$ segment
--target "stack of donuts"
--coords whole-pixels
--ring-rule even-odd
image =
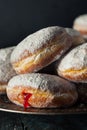
[[[0,50],[0,90],[1,94],[7,94],[8,99],[12,102],[16,104],[26,108],[30,107],[41,108],[53,108],[68,107],[73,105],[77,102],[79,101],[84,102],[86,103],[87,95],[87,84],[86,86],[87,80],[87,44],[84,39],[82,35],[77,31],[73,29],[69,28],[65,28],[57,26],[51,26],[53,27],[48,27],[40,30],[28,36],[15,47],[6,48]]]

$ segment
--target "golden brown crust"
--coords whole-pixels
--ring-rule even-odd
[[[80,33],[83,35],[87,35],[87,31],[80,30]]]
[[[25,73],[35,72],[41,69],[46,66],[53,61],[54,61],[56,56],[59,55],[60,55],[61,52],[66,48],[67,48],[66,45],[64,45],[64,44],[60,46],[56,45],[53,47],[52,46],[52,50],[47,53],[49,54],[43,54],[38,60],[37,59],[35,63],[35,59],[31,60],[33,61],[31,62],[24,63],[26,62],[26,58],[21,61],[18,62],[13,64],[14,69],[15,67],[16,72],[21,74],[22,72],[22,74]],[[40,53],[39,54],[40,56]]]
[[[66,79],[77,82],[84,82],[82,83],[86,82],[87,78],[87,68],[83,68],[79,70],[74,70],[74,68],[72,69],[66,69],[68,70],[64,71],[63,72],[58,70],[58,74],[65,78]]]
[[[55,95],[55,96],[52,94],[48,92],[44,92],[37,90],[37,93],[35,89],[29,89],[27,86],[25,89],[25,86],[21,86],[21,90],[20,91],[20,86],[17,86],[13,89],[16,90],[14,91],[10,90],[12,91],[9,90],[9,92],[7,90],[7,93],[11,93],[9,94],[11,95],[7,94],[9,95],[9,99],[13,102],[19,105],[23,106],[24,104],[24,93],[27,94],[32,94],[32,96],[30,97],[28,101],[30,105],[30,107],[33,106],[31,107],[44,108],[51,108],[51,107],[53,108],[58,107],[62,107],[71,106],[73,103],[72,96],[69,95],[72,95],[68,93],[68,94],[65,95],[68,97],[64,97],[64,95],[62,95],[58,97]],[[18,93],[18,97],[17,94],[15,94],[15,91],[17,91],[18,91],[18,88],[20,92]],[[74,95],[76,96],[75,92],[76,90],[72,92],[73,97]]]

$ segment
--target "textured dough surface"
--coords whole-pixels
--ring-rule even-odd
[[[64,77],[75,81],[86,82],[87,82],[87,43],[85,43],[73,49],[63,58],[59,64],[58,68],[57,69],[57,70],[59,74],[60,75]]]
[[[73,28],[77,30],[82,34],[83,38],[87,41],[87,14],[83,14],[85,15],[81,15],[79,16],[75,19],[73,24]]]
[[[28,74],[20,75],[16,76],[11,79],[8,84],[7,91],[8,98],[13,102],[19,105],[23,106],[23,93],[31,93],[32,95],[30,99],[31,106],[36,107],[55,107],[68,106],[72,104],[76,101],[78,96],[75,88],[74,84],[71,83],[57,76],[50,75],[44,74],[34,73],[30,73],[32,74]],[[20,94],[20,98],[19,96]]]
[[[85,41],[83,37],[80,33],[80,32],[77,31],[77,30],[70,28],[65,28],[66,32],[72,37],[72,42],[73,40],[72,45],[72,46],[81,45],[79,44],[85,43]]]
[[[48,27],[40,30],[26,37],[24,40],[20,42],[14,50],[11,56],[11,62],[13,63],[18,61],[24,57],[28,56],[27,55],[35,53],[35,51],[36,51],[41,48],[45,46],[46,44],[50,44],[50,42],[53,38],[54,36],[58,35],[59,39],[64,35],[66,34],[66,31],[64,30],[65,29],[57,26],[52,26],[54,27]]]
[[[16,75],[15,71],[14,71],[10,62],[10,57],[12,52],[15,47],[7,47],[9,48],[0,49],[0,82],[3,83],[7,83],[12,76]]]
[[[13,66],[14,70],[15,68],[16,73],[20,74],[36,72],[47,66],[53,62],[57,60],[70,48],[72,44],[72,40],[71,36],[70,36],[66,33],[65,29],[57,26],[52,26],[54,27],[48,27],[40,30],[32,34],[27,37],[20,43],[18,45],[14,50],[11,56],[11,62]]]

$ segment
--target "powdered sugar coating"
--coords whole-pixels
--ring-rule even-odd
[[[65,29],[62,28],[57,26],[52,26],[54,27],[48,27],[40,30],[28,36],[21,42],[20,42],[14,50],[11,56],[11,60],[12,64],[14,62],[16,62],[21,59],[21,58],[23,54],[23,57],[28,55],[28,53],[32,53],[36,51],[36,50],[40,48],[46,44],[47,44],[47,41],[50,41],[55,35],[59,35],[59,36],[65,33],[66,33]],[[26,53],[23,52],[26,50]]]
[[[85,40],[87,39],[87,14],[83,14],[85,15],[81,15],[77,17],[74,21],[73,26],[73,28],[79,31],[82,35]]]
[[[87,14],[83,14],[85,15],[81,15],[76,18],[74,22],[74,24],[76,24],[85,25],[87,29]]]
[[[7,83],[10,78],[15,75],[16,75],[16,74],[11,65],[10,60],[10,56],[12,52],[15,47],[8,47],[10,48],[0,49],[0,82],[3,83]]]
[[[80,33],[79,31],[78,33],[78,31],[71,28],[65,28],[65,29],[69,36],[70,35],[72,38],[72,42],[73,40],[72,45],[74,46],[81,45],[79,44],[85,43],[85,41],[83,37]]]
[[[66,92],[67,90],[67,92],[71,90],[75,90],[75,89],[74,85],[66,80],[63,79],[57,76],[45,74],[33,73],[29,74],[18,75],[14,77],[9,81],[7,89],[11,89],[17,86],[30,87],[36,89],[38,89],[44,91],[50,91],[52,93],[57,93],[59,94],[63,92],[64,94],[64,90]]]
[[[61,61],[58,67],[58,70],[61,71],[65,71],[71,69],[75,70],[79,70],[86,67],[87,69],[87,43],[85,43],[75,48],[66,55]]]
[[[73,37],[76,36],[82,36],[79,34],[81,33],[71,28],[65,28],[66,32],[71,36]]]

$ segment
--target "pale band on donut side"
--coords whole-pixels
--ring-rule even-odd
[[[73,105],[77,100],[78,96],[75,86],[75,85],[66,80],[63,79],[57,76],[45,74],[33,73],[29,74],[27,74],[19,75],[14,77],[9,81],[8,86],[6,90],[7,90],[7,95],[10,101],[18,105],[23,106],[26,108],[28,107],[45,108],[49,108],[64,107]]]
[[[85,44],[80,45],[77,47],[73,49],[68,53],[67,52],[67,56],[66,54],[63,59],[62,59],[57,67],[57,71],[59,75],[69,80],[76,82],[87,83],[87,43],[83,43]]]
[[[56,26],[52,26],[54,27],[48,27],[40,30],[32,34],[27,37],[21,42],[20,42],[14,50],[11,56],[11,62],[15,71],[19,74],[27,73],[36,72],[41,69],[47,66],[53,62],[60,58],[60,56],[70,48],[72,44],[72,39],[66,32],[64,28]]]

